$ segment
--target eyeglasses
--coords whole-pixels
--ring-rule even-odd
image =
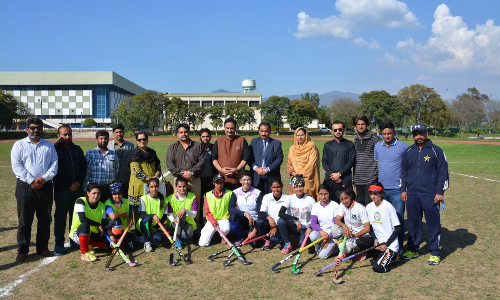
[[[143,139],[137,139],[138,142],[141,142],[149,140],[146,138],[141,138]]]
[[[341,128],[339,129],[333,129],[333,132],[337,132],[337,131],[341,132],[344,130]]]
[[[35,131],[37,128],[40,132],[43,128],[43,126],[31,126],[28,128],[32,131]]]

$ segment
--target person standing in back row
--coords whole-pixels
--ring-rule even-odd
[[[407,260],[419,257],[418,251],[423,236],[422,213],[425,217],[429,239],[429,248],[430,256],[428,260],[428,265],[438,265],[440,262],[440,236],[441,230],[439,206],[444,200],[444,193],[449,187],[449,182],[448,165],[446,156],[442,149],[432,143],[428,138],[428,133],[424,124],[418,123],[411,127],[413,137],[415,144],[411,145],[404,153],[402,158],[401,173],[401,198],[407,205],[408,229],[409,235],[407,244],[409,249],[402,255]]]
[[[251,153],[247,141],[242,137],[236,135],[237,123],[233,118],[227,118],[224,123],[225,136],[218,138],[214,144],[212,154],[213,164],[219,173],[219,174],[224,175],[225,181],[224,188],[232,191],[240,186],[238,175],[245,167],[251,158]]]
[[[122,183],[122,196],[127,199],[128,193],[130,174],[130,166],[128,162],[129,158],[130,151],[134,149],[134,144],[128,141],[124,140],[125,129],[122,124],[116,124],[112,127],[114,139],[110,141],[107,147],[111,150],[115,151],[119,161],[120,166],[116,181]]]
[[[55,255],[65,254],[67,252],[64,246],[66,225],[67,217],[69,213],[69,226],[71,226],[74,206],[77,199],[82,196],[84,191],[83,186],[87,168],[87,163],[83,151],[80,146],[75,145],[72,141],[72,130],[69,124],[64,124],[58,128],[58,141],[54,146],[58,156],[58,172],[54,179],[54,198],[55,202],[54,225],[55,246],[54,251]]]
[[[58,169],[58,162],[56,150],[50,142],[42,138],[43,128],[42,120],[35,118],[31,118],[26,123],[27,127],[26,131],[28,135],[26,138],[16,141],[12,147],[11,156],[11,161],[12,169],[17,179],[16,192],[18,222],[17,241],[18,244],[16,262],[22,262],[26,261],[31,238],[31,229],[35,213],[38,221],[37,227],[36,244],[36,250],[37,254],[45,257],[50,257],[54,255],[48,248],[48,243],[50,236],[51,215],[53,199],[53,187],[52,180],[57,173]]]
[[[253,186],[259,190],[264,194],[270,193],[270,182],[273,177],[277,177],[281,178],[280,169],[283,159],[283,154],[281,142],[270,137],[271,129],[271,124],[267,122],[262,122],[259,126],[259,137],[252,140],[250,146],[250,150],[252,157],[252,162],[251,166],[253,173]]]
[[[353,165],[355,157],[355,148],[353,143],[343,137],[345,130],[345,125],[339,121],[334,121],[331,126],[334,137],[332,141],[325,143],[323,150],[322,165],[325,171],[325,178],[323,184],[324,186],[328,187],[330,199],[334,200],[337,204],[341,203],[336,195],[336,191],[344,186],[348,187],[352,187],[352,173],[351,169]]]
[[[380,140],[379,136],[374,135],[368,130],[369,122],[367,116],[361,115],[363,116],[356,116],[353,123],[356,128],[357,134],[354,140],[354,143],[356,151],[356,157],[354,167],[354,180],[356,188],[356,193],[358,197],[358,202],[366,207],[372,201],[369,194],[368,189],[370,185],[376,183],[378,179],[378,171],[377,164],[374,158],[374,147]]]

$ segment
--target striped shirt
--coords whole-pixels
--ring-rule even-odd
[[[115,151],[109,150],[105,153],[101,152],[97,146],[95,149],[90,150],[86,153],[85,157],[87,161],[87,175],[85,180],[86,184],[90,183],[103,184],[110,184],[114,182],[117,174],[119,170],[119,161]]]
[[[356,153],[356,160],[354,168],[354,177],[356,185],[369,185],[376,182],[378,179],[378,171],[377,164],[374,158],[374,148],[376,144],[380,141],[379,137],[370,133],[371,132],[367,132],[362,139],[359,137],[359,133],[355,138],[354,141]]]

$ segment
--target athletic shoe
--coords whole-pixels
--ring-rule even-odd
[[[89,245],[89,252],[94,255],[95,254],[94,247],[91,245]]]
[[[54,255],[56,256],[60,256],[66,254],[67,252],[66,247],[65,249],[64,245],[55,245],[54,250]]]
[[[144,245],[144,251],[147,252],[152,252],[153,250],[153,246],[152,248],[151,242],[145,242]]]
[[[262,249],[263,250],[267,250],[265,251],[271,250],[271,244],[270,240],[265,240],[265,243]]]
[[[81,259],[82,261],[93,262],[97,260],[97,257],[93,254],[89,252],[88,252],[84,254],[81,254]]]
[[[283,254],[287,254],[291,252],[292,252],[293,248],[291,243],[290,242],[286,242],[281,252]]]
[[[414,259],[419,257],[419,253],[417,252],[415,252],[408,250],[402,255],[405,260],[407,260]]]
[[[428,264],[431,265],[438,265],[440,262],[440,256],[430,255],[429,259],[428,260]]]

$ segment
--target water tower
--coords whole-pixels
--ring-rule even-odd
[[[242,86],[244,90],[244,93],[253,93],[256,89],[256,81],[252,79],[245,79],[243,80],[242,81]]]

